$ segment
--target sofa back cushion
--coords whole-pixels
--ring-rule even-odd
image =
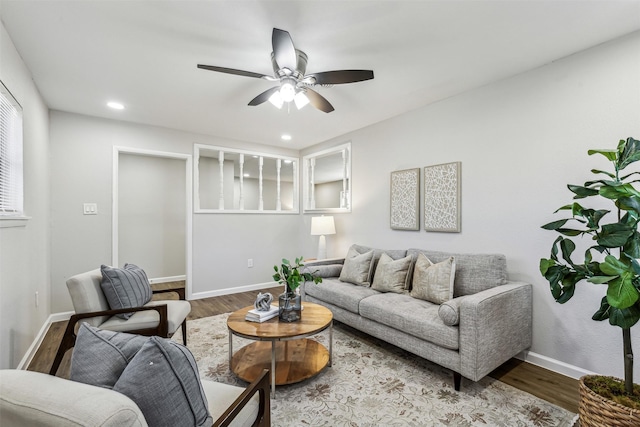
[[[507,274],[506,257],[501,254],[491,254],[453,253],[416,249],[412,248],[407,251],[415,260],[420,252],[424,254],[428,259],[434,263],[439,263],[453,256],[455,258],[456,268],[454,286],[454,297],[473,294],[500,285],[506,284],[507,280]]]

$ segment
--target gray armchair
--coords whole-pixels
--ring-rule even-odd
[[[187,345],[186,319],[191,309],[190,303],[185,300],[184,288],[166,289],[152,292],[156,293],[175,292],[179,294],[179,300],[163,300],[151,301],[141,307],[111,310],[101,287],[102,275],[100,268],[68,278],[66,283],[71,297],[75,312],[71,317],[65,331],[50,371],[50,375],[55,375],[67,350],[73,347],[75,342],[77,326],[80,321],[88,323],[92,326],[113,331],[131,333],[148,336],[155,335],[167,338],[173,336],[180,326],[182,328],[183,344]],[[124,319],[116,315],[124,313],[134,313],[130,318]]]

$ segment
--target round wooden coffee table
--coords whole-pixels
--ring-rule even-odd
[[[229,365],[232,372],[245,381],[252,382],[266,368],[271,370],[271,378],[272,394],[275,395],[275,386],[294,383],[307,379],[317,374],[327,366],[331,366],[332,350],[332,333],[333,315],[329,309],[314,303],[304,302],[300,322],[279,322],[278,316],[262,323],[246,321],[245,316],[253,306],[243,308],[231,314],[227,322],[229,333]],[[329,328],[329,349],[317,341],[306,338]],[[233,335],[256,341],[233,353]]]

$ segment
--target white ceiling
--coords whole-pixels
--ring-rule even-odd
[[[53,109],[154,125],[227,138],[299,149],[533,68],[640,29],[640,0],[599,0],[407,1],[243,1],[70,1],[0,0],[0,16],[49,107]],[[318,90],[336,109],[328,115],[308,106],[301,110],[279,110],[267,103],[252,108],[246,105],[253,97],[274,85],[268,81],[196,69],[198,63],[246,70],[271,75],[271,33],[273,26],[289,31],[297,48],[309,55],[307,73],[340,69],[374,69],[374,80]],[[107,100],[119,100],[127,106],[123,112],[106,109]],[[280,141],[281,133],[291,133],[293,141]]]

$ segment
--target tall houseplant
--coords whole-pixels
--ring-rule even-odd
[[[312,281],[316,284],[322,282],[322,278],[317,276],[313,273],[307,272],[301,272],[303,265],[303,257],[295,258],[293,265],[288,259],[283,259],[280,266],[274,266],[275,273],[272,278],[279,283],[285,286],[284,293],[279,296],[279,316],[280,320],[290,322],[300,320],[301,304],[301,298],[297,290],[303,282]]]
[[[621,173],[627,167],[640,160],[640,141],[632,138],[620,141],[615,150],[588,150],[589,155],[598,154],[604,156],[613,165],[613,171],[590,170],[597,178],[580,185],[568,185],[568,189],[574,194],[573,200],[588,199],[597,202],[599,206],[604,206],[603,200],[614,205],[612,210],[587,208],[577,201],[559,208],[556,212],[568,211],[572,216],[545,224],[542,228],[560,233],[552,246],[550,258],[540,260],[540,271],[549,282],[552,295],[558,303],[564,303],[573,297],[577,284],[583,280],[603,287],[606,293],[592,319],[598,321],[608,320],[611,325],[621,328],[623,339],[624,363],[624,394],[629,398],[634,391],[633,374],[633,356],[630,330],[640,319],[640,234],[638,230],[640,219],[640,192],[634,187],[640,180],[640,171]],[[594,244],[585,250],[583,260],[577,263],[573,259],[576,246],[572,238],[591,237]]]

